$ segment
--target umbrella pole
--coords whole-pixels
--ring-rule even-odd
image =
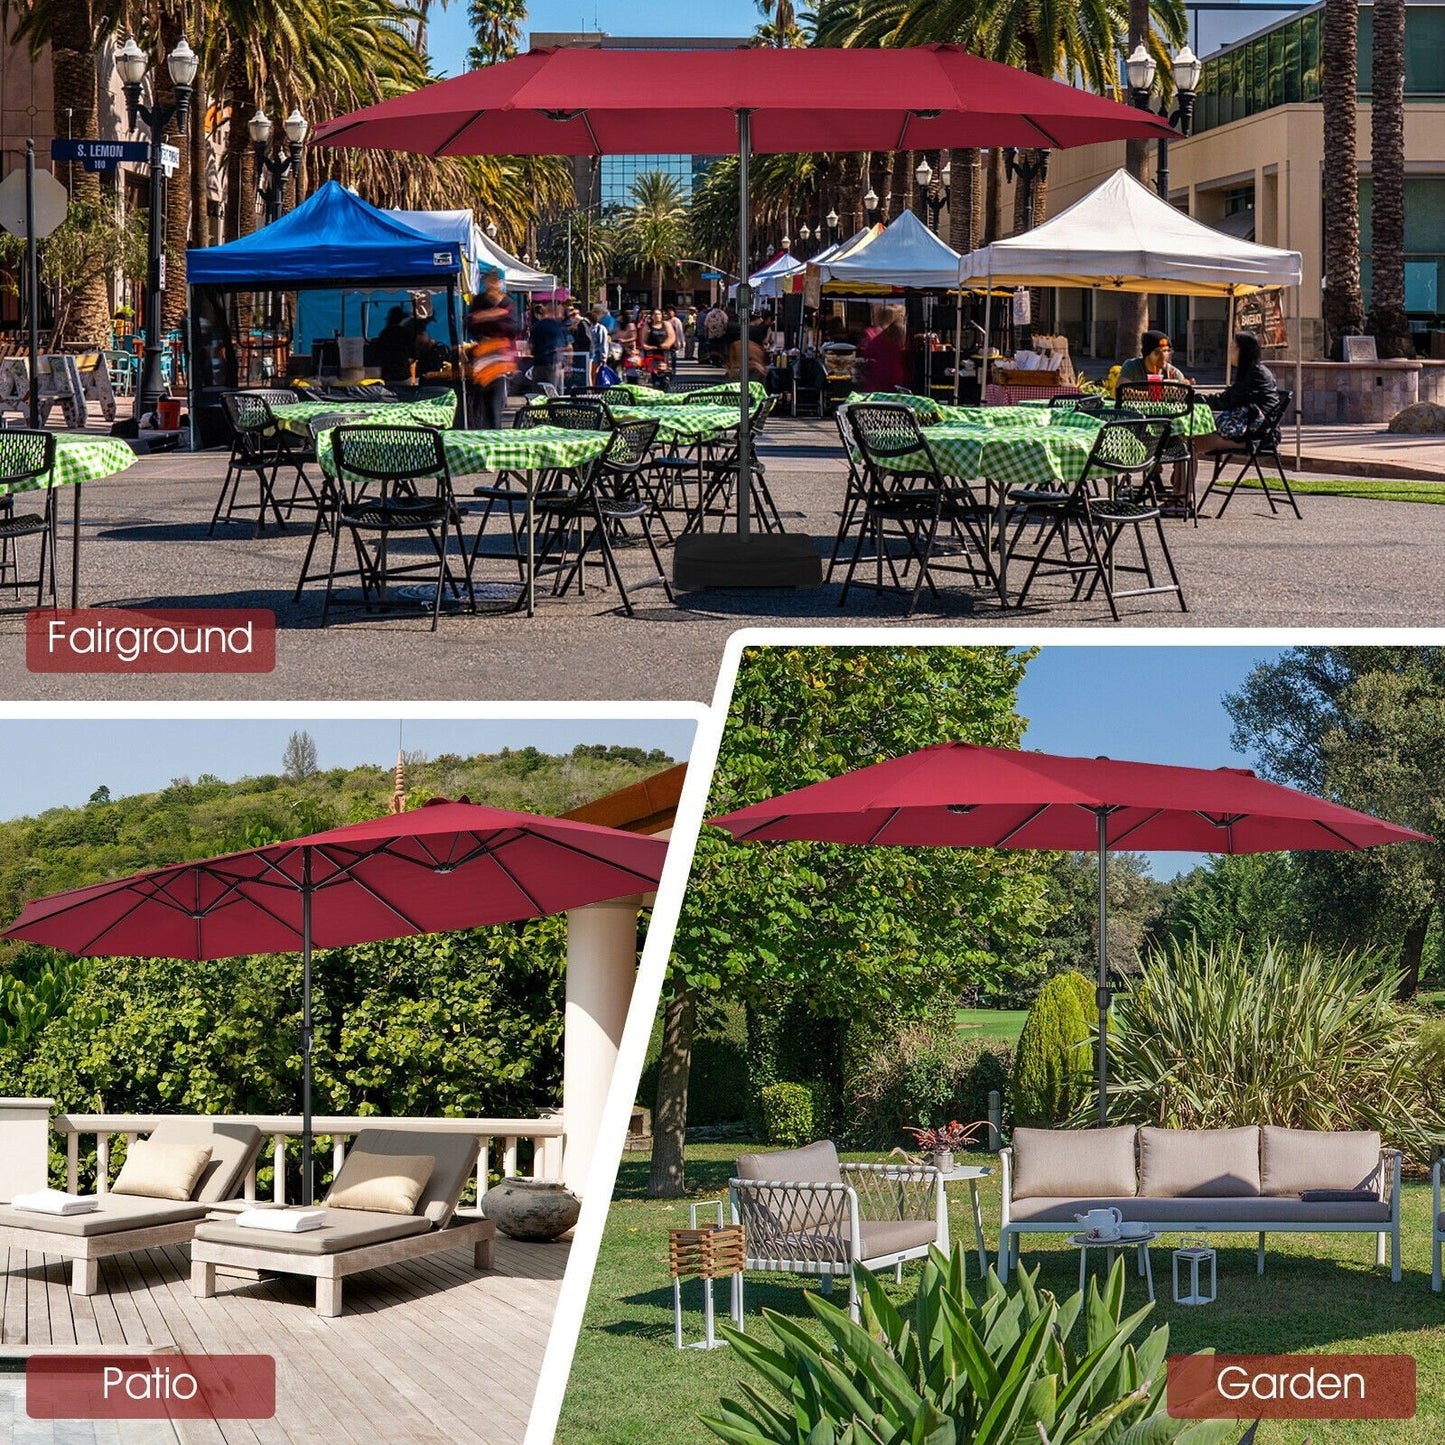
[[[750,110],[740,108],[737,114],[739,149],[739,240],[740,276],[738,285],[740,416],[738,432],[738,463],[737,502],[738,536],[746,540],[750,531],[750,490],[751,468],[750,413],[750,375],[749,370],[751,303],[749,240],[750,217],[749,206]]]
[[[1098,984],[1096,996],[1098,1012],[1098,1033],[1097,1056],[1099,1103],[1098,1123],[1101,1128],[1107,1126],[1107,1030],[1110,1001],[1107,972],[1107,813],[1102,809],[1097,814],[1098,836]]]
[[[312,1059],[313,1037],[312,1012],[312,901],[311,852],[308,847],[303,854],[302,905],[303,951],[303,1011],[302,1048],[303,1070],[302,1093],[303,1129],[302,1136],[302,1205],[309,1207],[314,1201],[312,1115]]]

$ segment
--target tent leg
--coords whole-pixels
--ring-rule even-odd
[[[737,437],[738,475],[736,484],[738,536],[745,539],[750,533],[751,467],[749,350],[750,346],[751,302],[749,243],[750,214],[749,209],[750,110],[738,109],[737,116],[739,151],[739,236],[740,277],[738,286],[740,417]]]
[[[1226,340],[1226,373],[1225,381],[1228,386],[1232,379],[1231,350],[1235,328],[1236,302],[1232,291],[1228,300]]]
[[[312,852],[308,849],[304,852],[302,888],[303,962],[302,1100],[303,1122],[302,1145],[302,1206],[309,1207],[314,1201],[312,1118],[312,1060],[313,1038],[312,1007]]]
[[[1295,348],[1296,354],[1294,372],[1295,447],[1294,464],[1296,471],[1300,470],[1302,455],[1302,287],[1297,287],[1295,297]]]
[[[991,302],[993,282],[991,264],[986,280],[984,334],[982,349],[983,359],[979,380],[980,391],[978,404],[985,405],[989,366],[989,356],[991,349]]]
[[[455,281],[449,278],[447,289],[448,319],[450,341],[453,356],[457,358],[456,364],[458,383],[460,417],[462,429],[469,429],[467,370],[461,351],[457,311],[458,296]]]
[[[955,337],[952,396],[954,405],[958,406],[960,399],[960,392],[963,334],[962,308],[963,302],[963,293],[961,284],[955,295]]]

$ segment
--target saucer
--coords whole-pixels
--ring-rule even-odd
[[[1118,1231],[1110,1232],[1088,1232],[1087,1236],[1088,1242],[1103,1244],[1119,1242],[1124,1236]]]

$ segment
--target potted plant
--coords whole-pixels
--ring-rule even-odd
[[[939,1126],[907,1127],[905,1131],[913,1136],[917,1145],[924,1153],[926,1162],[944,1173],[950,1173],[954,1166],[954,1152],[962,1149],[975,1142],[980,1131],[987,1127],[986,1121],[978,1121],[965,1125],[954,1120]]]

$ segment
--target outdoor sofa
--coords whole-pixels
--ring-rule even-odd
[[[191,1248],[193,1294],[207,1299],[215,1295],[217,1265],[315,1278],[315,1311],[326,1318],[341,1315],[343,1281],[348,1275],[465,1246],[472,1248],[474,1265],[479,1270],[493,1267],[496,1223],[483,1217],[457,1218],[457,1205],[479,1157],[482,1140],[473,1134],[368,1127],[357,1134],[323,1204],[327,1220],[321,1228],[291,1233],[256,1230],[228,1220],[208,1220],[196,1229]]]
[[[939,1171],[928,1165],[840,1163],[834,1143],[825,1139],[794,1150],[740,1156],[730,1190],[732,1223],[744,1225],[745,1270],[822,1275],[828,1287],[835,1274],[848,1279],[850,1312],[856,1321],[860,1311],[852,1267],[855,1262],[876,1270],[926,1256],[933,1245],[944,1247],[948,1238],[944,1181]],[[742,1275],[735,1276],[735,1315],[742,1319]]]
[[[100,1195],[94,1212],[61,1216],[0,1207],[0,1243],[11,1249],[54,1254],[73,1261],[71,1291],[77,1295],[93,1295],[98,1291],[100,1259],[189,1241],[196,1227],[214,1205],[236,1198],[245,1184],[264,1140],[260,1130],[249,1124],[213,1122],[204,1118],[173,1118],[159,1123],[144,1142],[179,1155],[209,1153],[185,1196],[178,1199],[137,1192],[138,1188],[165,1187],[154,1165],[147,1180],[138,1168],[146,1149],[133,1146],[118,1179],[109,1192]]]
[[[1386,1235],[1390,1241],[1391,1280],[1400,1281],[1400,1153],[1382,1148],[1379,1133],[1296,1130],[1271,1126],[1192,1131],[1131,1126],[1071,1131],[1016,1128],[1011,1147],[1002,1151],[1001,1273],[1004,1280],[1017,1260],[1023,1234],[1078,1233],[1075,1215],[1091,1208],[1116,1207],[1125,1220],[1143,1221],[1158,1231],[1258,1234],[1257,1270],[1263,1274],[1266,1233],[1356,1233],[1377,1235],[1376,1263],[1383,1266]]]

